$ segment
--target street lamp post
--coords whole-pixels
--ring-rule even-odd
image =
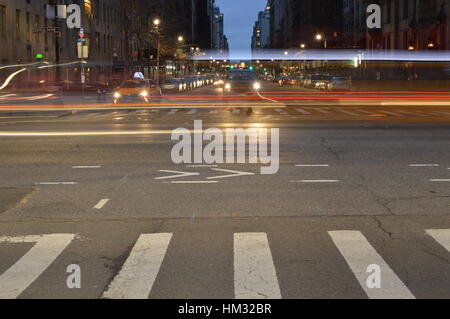
[[[156,76],[156,86],[159,91],[160,89],[160,52],[161,46],[160,35],[160,31],[159,27],[161,22],[159,19],[154,19],[153,23],[157,36],[157,57]]]
[[[324,44],[324,47],[326,50],[327,46],[327,40],[326,36],[323,35],[319,33],[317,35],[316,33],[315,39],[320,42],[323,40]]]
[[[178,44],[180,49],[177,51],[182,51],[183,44],[184,40],[184,38],[181,34],[179,37],[178,35]],[[181,61],[182,59],[180,58],[179,60]],[[182,65],[178,66],[181,67],[181,66]],[[180,74],[180,72],[177,73]],[[183,75],[185,75],[184,73]]]

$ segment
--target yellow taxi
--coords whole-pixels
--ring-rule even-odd
[[[114,103],[116,104],[122,102],[141,101],[147,103],[149,102],[152,96],[158,95],[156,84],[153,80],[147,79],[134,79],[125,81],[118,87],[116,89],[114,93]]]

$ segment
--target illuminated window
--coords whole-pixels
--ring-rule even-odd
[[[90,19],[92,19],[93,15],[92,3],[91,0],[84,0],[84,5],[86,16]]]

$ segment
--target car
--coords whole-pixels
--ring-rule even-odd
[[[330,80],[327,86],[327,91],[350,91],[351,89],[352,84],[351,82],[351,78],[347,77],[343,77],[335,76],[330,79]]]
[[[183,79],[183,80],[186,84],[186,88],[188,91],[192,90],[196,88],[196,78],[192,76],[185,76]]]
[[[153,80],[145,79],[134,79],[125,81],[118,87],[116,89],[113,95],[115,104],[122,102],[133,101],[140,101],[148,103],[152,96],[160,95],[160,93],[156,86],[156,84]]]
[[[307,88],[318,89],[325,84],[327,77],[326,75],[318,74],[312,74],[314,75],[309,75],[304,82],[304,86]]]
[[[314,84],[313,88],[316,89],[323,91],[327,91],[328,89],[329,84],[331,81],[332,77],[327,75],[323,75],[314,80]]]
[[[179,92],[183,91],[184,87],[182,82],[180,79],[174,78],[168,78],[164,80],[161,86],[163,92]]]
[[[249,70],[234,70],[229,72],[224,82],[223,89],[224,94],[239,93],[258,93],[261,89],[261,83],[258,79],[256,72]]]

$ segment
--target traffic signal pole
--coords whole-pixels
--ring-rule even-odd
[[[57,0],[50,0],[50,5],[54,6],[54,22],[55,34],[54,32],[55,38],[55,65],[56,63],[55,72],[55,82],[58,83],[61,81],[61,70],[59,65],[60,63],[60,35],[59,30],[58,13]]]

